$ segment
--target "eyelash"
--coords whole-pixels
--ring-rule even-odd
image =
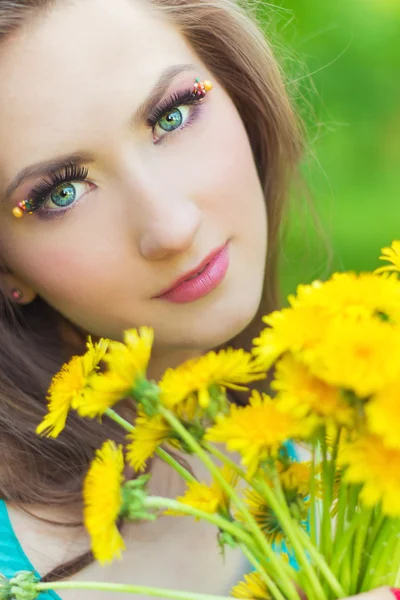
[[[47,198],[62,184],[70,182],[87,181],[88,169],[84,167],[80,167],[73,163],[69,163],[61,171],[50,174],[47,180],[44,180],[32,189],[29,197],[32,201],[34,207],[32,211],[46,218],[58,218],[64,215],[69,209],[59,210],[48,210],[43,205]]]
[[[60,185],[79,181],[83,182],[87,181],[88,169],[72,163],[65,166],[61,171],[50,174],[48,178],[33,188],[29,196],[32,201],[34,207],[32,212],[44,219],[52,219],[61,218],[79,202],[79,200],[73,203],[70,208],[60,210],[54,209],[45,209],[44,204],[47,199]],[[176,108],[183,106],[193,106],[194,109],[184,125],[170,132],[166,132],[165,136],[153,143],[160,144],[164,137],[168,137],[183,130],[187,126],[191,125],[198,116],[202,99],[193,95],[193,88],[176,92],[153,109],[152,113],[147,117],[146,124],[153,132],[161,118]]]

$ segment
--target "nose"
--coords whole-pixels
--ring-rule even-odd
[[[139,251],[143,258],[154,261],[172,257],[189,249],[193,244],[202,221],[202,212],[196,203],[189,196],[175,189],[173,185],[165,185],[166,180],[161,178],[164,183],[160,183],[156,177],[145,174],[143,169],[139,178],[135,177],[134,186],[131,187],[129,203],[132,211],[132,218],[136,232]]]
[[[140,236],[139,245],[140,252],[143,257],[148,260],[159,260],[174,256],[187,250],[192,246],[201,223],[201,213],[197,205],[189,200],[179,198],[163,197],[164,206],[153,205],[145,227],[143,228]]]

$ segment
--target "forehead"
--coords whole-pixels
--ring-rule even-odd
[[[73,146],[77,145],[80,134],[84,138],[89,129],[93,129],[94,119],[111,122],[130,107],[131,112],[142,101],[162,71],[169,65],[194,60],[194,54],[174,25],[139,0],[82,0],[76,3],[60,2],[50,11],[40,14],[7,39],[0,49],[0,139],[8,141],[8,157],[17,151],[20,163],[33,157],[40,161],[40,140],[46,137],[46,159],[53,150],[60,153],[58,148],[52,146],[51,133],[56,147],[60,133],[68,146],[68,133],[73,123]],[[7,157],[0,155],[0,173]]]

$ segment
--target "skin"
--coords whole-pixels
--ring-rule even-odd
[[[82,150],[95,154],[95,162],[89,166],[89,178],[96,186],[64,218],[45,222],[34,215],[18,220],[11,215],[12,207],[25,198],[40,179],[32,180],[18,188],[2,209],[0,251],[14,277],[8,277],[7,286],[19,286],[30,301],[37,293],[69,320],[90,334],[120,339],[123,329],[143,325],[154,326],[156,336],[155,353],[152,368],[158,371],[230,339],[247,325],[260,302],[266,254],[266,214],[263,196],[252,157],[250,145],[239,114],[222,86],[212,77],[172,25],[166,23],[127,0],[114,2],[88,0],[75,6],[63,6],[28,30],[22,30],[4,47],[0,57],[0,73],[5,83],[0,92],[0,135],[9,145],[0,162],[0,183],[2,190],[22,167],[66,153]],[[197,77],[212,79],[215,86],[204,102],[202,115],[196,122],[154,144],[151,130],[142,122],[131,126],[132,116],[165,68],[182,63],[192,63],[197,67],[174,78],[165,97],[181,89],[187,89]],[[213,293],[193,303],[177,305],[152,297],[171,285],[181,275],[197,266],[210,252],[230,240],[230,268],[222,285]],[[58,40],[69,40],[73,31],[74,43],[66,48]]]
[[[150,374],[157,377],[163,370],[232,338],[250,322],[261,299],[267,242],[265,205],[249,142],[241,118],[225,90],[206,68],[174,27],[135,2],[126,0],[86,0],[77,4],[66,3],[19,30],[4,43],[0,57],[0,139],[7,140],[7,151],[0,154],[0,194],[22,167],[79,150],[92,153],[95,160],[88,165],[90,186],[79,184],[86,196],[61,219],[43,220],[34,215],[15,220],[11,211],[41,179],[27,180],[0,205],[0,252],[9,272],[2,276],[7,289],[20,288],[27,303],[39,295],[71,322],[91,335],[121,339],[123,329],[147,324],[155,328],[156,340]],[[184,518],[162,519],[125,528],[127,548],[124,561],[102,569],[95,563],[73,579],[131,582],[203,592],[225,595],[248,568],[240,554],[229,550],[224,565],[218,556],[214,528]],[[196,67],[173,78],[164,96],[190,86],[196,77],[213,80],[214,88],[206,97],[201,115],[191,126],[164,137],[158,144],[143,120],[132,125],[132,116],[165,68],[185,62]],[[9,505],[11,519],[23,547],[36,568],[43,573],[89,548],[85,531],[48,526]],[[211,294],[193,303],[177,305],[153,297],[229,239],[230,265],[225,281]],[[184,490],[181,480],[162,464],[156,463],[152,481],[155,493],[175,497]],[[74,508],[66,514],[51,513],[47,507],[36,507],[36,512],[48,518],[75,519]],[[385,589],[361,597],[385,600],[392,596]],[[200,480],[207,476],[193,458],[190,463]],[[79,600],[76,592],[64,592],[61,598]],[[81,595],[86,600],[98,598],[97,592]]]

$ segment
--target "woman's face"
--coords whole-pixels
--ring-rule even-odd
[[[248,140],[241,118],[221,84],[215,80],[177,30],[134,0],[87,0],[75,4],[65,2],[36,18],[6,40],[0,51],[0,197],[18,179],[16,188],[1,201],[0,252],[17,283],[39,295],[66,318],[90,334],[120,339],[123,329],[147,324],[155,328],[158,350],[205,350],[231,339],[252,319],[260,300],[264,274],[266,250],[266,217],[263,196]],[[165,111],[169,98],[190,90],[196,78],[213,80],[214,87],[199,104]],[[207,257],[213,259],[203,274],[166,296],[158,297],[183,275],[205,264]],[[34,195],[42,209],[19,220],[12,215],[13,206]],[[35,174],[38,165],[43,174]],[[47,190],[55,182],[55,190]]]

